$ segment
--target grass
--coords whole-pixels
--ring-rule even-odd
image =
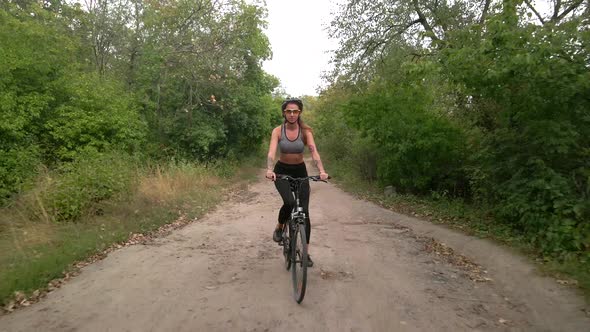
[[[439,224],[443,224],[467,234],[490,239],[516,249],[533,260],[542,272],[561,280],[565,283],[577,285],[586,299],[590,304],[590,262],[574,256],[561,259],[542,256],[541,252],[531,244],[524,235],[520,234],[504,224],[497,222],[493,217],[490,207],[468,204],[459,199],[450,199],[436,194],[421,197],[401,194],[386,196],[383,190],[375,183],[361,179],[357,172],[351,169],[348,163],[328,161],[330,174],[334,176],[334,181],[343,189],[363,199],[371,201],[391,210],[408,215],[412,215]]]
[[[124,242],[131,233],[148,233],[167,223],[173,222],[182,214],[189,220],[204,215],[223,199],[224,191],[239,183],[252,180],[255,176],[254,168],[251,161],[239,166],[235,163],[221,162],[207,166],[189,163],[178,163],[137,170],[137,174],[127,195],[93,203],[91,208],[80,218],[73,222],[55,222],[50,209],[45,209],[41,200],[30,195],[0,210],[0,301],[4,305],[14,298],[16,292],[22,292],[28,295],[37,290],[46,288],[49,282],[72,270],[73,264],[86,259],[100,252],[114,244]]]

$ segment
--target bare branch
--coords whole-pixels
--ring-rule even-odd
[[[554,20],[552,21],[558,21],[562,19],[566,16],[572,11],[576,9],[582,4],[584,0],[579,0],[575,2],[565,10],[565,11],[558,15],[558,17]]]
[[[545,22],[541,15],[539,13],[535,8],[530,1],[531,0],[524,0],[524,1],[527,5],[533,12],[544,26]]]
[[[389,38],[384,38],[382,41],[369,40],[364,51],[361,56],[362,57],[370,56],[380,47],[385,44],[389,42]],[[412,26],[421,22],[420,19],[416,19],[416,20],[409,22],[396,32],[393,36],[398,36],[404,33],[408,29]],[[384,36],[391,30],[396,27],[400,27],[400,25],[390,25],[383,33]]]
[[[401,29],[397,31],[395,35],[400,35],[406,31],[411,27],[416,24],[421,23],[421,19],[417,19],[408,23]],[[392,28],[396,27],[400,27],[400,25],[391,25],[393,26],[389,26],[384,32],[384,34],[388,33]]]
[[[409,22],[404,28],[404,29],[399,31],[398,34],[398,35],[404,32],[412,26],[418,23],[421,23],[421,21],[420,19],[416,19],[416,20]]]
[[[553,15],[551,20],[553,21],[557,20],[557,19],[561,5],[561,0],[556,0],[554,10]]]
[[[432,34],[431,38],[434,40],[438,41],[440,40],[436,35],[433,30],[433,29],[427,21],[425,16],[421,10],[418,5],[418,1],[417,0],[413,0],[413,3],[415,11],[419,18],[418,19],[426,31],[430,32]]]
[[[489,8],[491,1],[492,0],[485,0],[484,7],[480,18],[479,23],[481,26],[483,24],[486,18]]]

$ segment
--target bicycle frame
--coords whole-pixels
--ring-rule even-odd
[[[291,182],[291,192],[294,197],[296,203],[291,212],[290,222],[292,223],[297,219],[295,218],[300,218],[304,220],[306,216],[300,204],[299,192],[301,185],[302,182],[298,181],[293,181],[295,182]]]

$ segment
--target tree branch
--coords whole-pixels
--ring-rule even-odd
[[[553,20],[556,22],[562,19],[566,16],[572,11],[576,9],[581,5],[584,0],[579,0],[575,2],[563,12],[562,13],[558,15],[557,19]]]
[[[561,5],[561,0],[556,0],[554,9],[552,19],[550,20],[554,21],[557,20],[557,19]]]
[[[426,31],[430,32],[432,35],[431,37],[433,40],[440,41],[440,40],[436,35],[433,30],[433,29],[428,22],[425,17],[418,5],[418,0],[413,0],[413,5],[416,12],[418,16],[418,22],[420,22]]]
[[[188,16],[184,19],[182,24],[179,25],[178,31],[183,31],[190,23],[190,22],[194,15],[204,9],[204,7],[201,3],[200,2],[197,8],[193,8]]]
[[[404,32],[412,26],[418,23],[421,23],[421,21],[420,19],[416,19],[416,20],[409,22],[404,28],[404,29],[399,31],[398,34],[398,35]]]
[[[530,1],[531,0],[524,0],[524,1],[527,5],[533,12],[544,26],[545,22],[541,15],[538,12],[534,7]]]
[[[422,23],[421,22],[420,18],[410,22],[404,26],[403,27],[403,28],[397,31],[395,35],[400,35],[403,33],[408,29],[414,25],[418,23]],[[389,27],[384,31],[384,34],[388,32],[393,28],[395,27],[399,27],[401,25],[393,25]]]
[[[383,40],[380,41],[370,40],[365,44],[366,46],[364,51],[361,57],[370,56],[377,50],[377,48],[387,43],[389,40],[385,35],[391,30],[396,27],[400,27],[400,25],[392,25],[383,31]],[[410,22],[403,26],[402,29],[396,31],[396,33],[392,36],[399,36],[412,26],[416,24],[421,22],[419,18],[415,20]]]
[[[483,24],[487,15],[491,1],[492,0],[485,0],[484,6],[479,22],[480,26],[481,25]]]

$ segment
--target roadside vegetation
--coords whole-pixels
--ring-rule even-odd
[[[590,77],[590,6],[582,1],[542,2],[551,10],[539,13],[534,2],[511,1],[457,2],[421,1],[361,1],[345,2],[331,25],[331,33],[343,39],[334,59],[336,67],[329,78],[332,84],[320,94],[314,118],[322,150],[330,160],[332,172],[352,189],[403,212],[411,211],[435,221],[447,223],[480,236],[491,237],[531,252],[553,270],[568,273],[588,294],[590,287]],[[382,191],[388,187],[397,194],[385,198]]]

